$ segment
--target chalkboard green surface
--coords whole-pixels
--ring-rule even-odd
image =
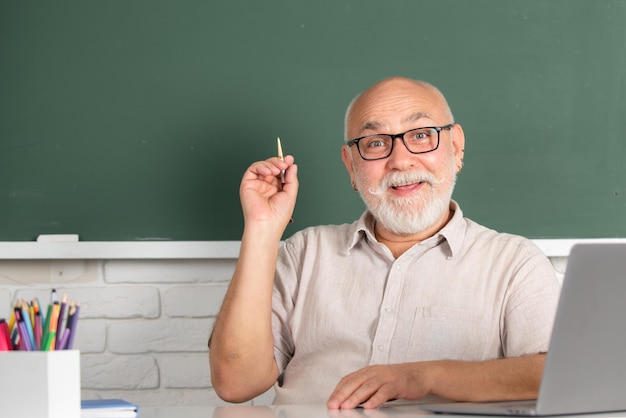
[[[120,1],[0,2],[0,241],[28,241],[40,234],[73,233],[88,241],[172,240],[238,240],[243,227],[237,191],[242,173],[250,163],[276,154],[276,137],[280,135],[285,153],[294,155],[298,163],[301,186],[294,219],[286,234],[313,224],[352,222],[365,208],[351,187],[340,158],[345,107],[356,94],[382,77],[401,75],[431,81],[443,91],[466,134],[466,156],[455,194],[467,217],[494,228],[535,238],[626,237],[626,1],[549,0],[543,1],[476,0],[472,1],[324,0],[244,0],[200,1],[130,0]]]

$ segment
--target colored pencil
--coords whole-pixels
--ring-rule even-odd
[[[70,329],[69,328],[65,328],[65,329],[62,336],[60,344],[54,349],[59,350],[63,350],[67,349],[67,345],[69,340],[70,333]]]
[[[54,302],[49,325],[49,327],[46,336],[43,343],[42,350],[49,351],[54,350],[56,343],[56,333],[59,316],[60,306],[58,302]]]
[[[70,331],[67,345],[65,348],[69,350],[73,348],[73,344],[76,332],[77,324],[80,308],[80,304],[77,302],[73,302],[70,306],[68,318],[67,323],[67,327]]]
[[[26,302],[22,300],[19,304],[20,304],[21,308],[21,318],[24,324],[31,349],[35,348],[35,337],[33,328],[33,324],[31,322],[30,308]]]
[[[12,347],[9,330],[7,322],[3,319],[0,319],[0,351],[7,351],[11,349]]]

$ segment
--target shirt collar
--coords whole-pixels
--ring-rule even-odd
[[[370,212],[367,210],[362,213],[359,219],[352,224],[352,230],[351,234],[352,238],[348,243],[346,250],[347,255],[349,255],[351,251],[357,244],[360,240],[365,238],[373,242],[377,242],[374,233],[374,221],[373,217]]]
[[[449,222],[437,233],[432,237],[424,241],[434,240],[447,245],[450,255],[453,256],[461,249],[466,230],[466,223],[463,216],[462,210],[456,201],[451,200],[449,208],[453,211],[453,215]],[[366,239],[376,243],[374,231],[374,221],[373,216],[370,212],[366,210],[357,221],[353,223],[352,238],[349,242],[346,251],[348,255],[361,239]]]
[[[448,246],[450,252],[450,256],[453,256],[458,253],[461,249],[466,232],[467,225],[460,207],[456,201],[452,200],[451,199],[450,208],[453,212],[453,216],[450,220],[435,236],[444,238]]]

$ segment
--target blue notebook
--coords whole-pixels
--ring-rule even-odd
[[[138,416],[139,407],[136,405],[121,399],[98,399],[94,400],[81,400],[81,418],[134,418]]]

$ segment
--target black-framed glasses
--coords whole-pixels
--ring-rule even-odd
[[[419,154],[431,152],[438,148],[440,139],[440,132],[443,130],[450,130],[454,123],[443,126],[435,127],[425,127],[414,129],[398,134],[379,134],[369,135],[347,141],[346,143],[349,147],[355,144],[362,159],[367,160],[375,160],[387,158],[391,155],[396,138],[400,138],[402,142],[409,152],[415,154]]]

